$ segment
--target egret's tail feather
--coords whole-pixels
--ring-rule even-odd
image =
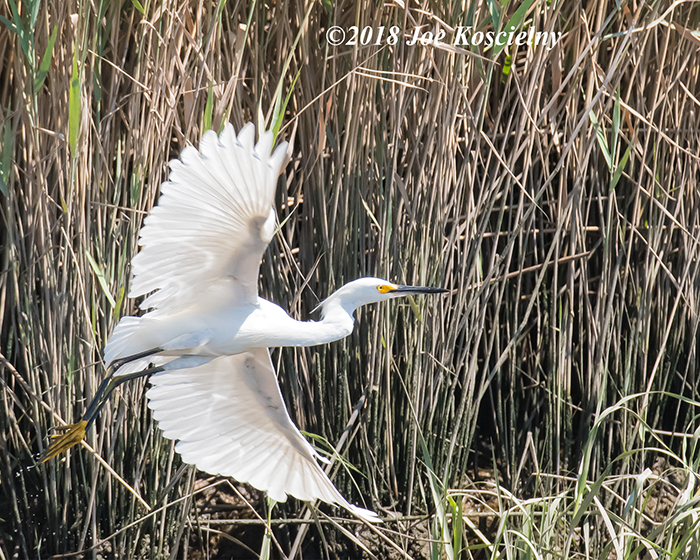
[[[348,503],[343,506],[355,515],[367,522],[372,523],[381,523],[382,521],[380,517],[373,511],[366,509],[361,508]]]
[[[105,363],[109,364],[116,359],[134,353],[133,349],[133,345],[130,346],[132,336],[140,325],[142,318],[138,317],[126,316],[121,319],[115,328],[104,350]]]
[[[86,429],[88,422],[84,420],[81,420],[74,424],[66,426],[59,429],[65,429],[66,433],[51,435],[52,443],[44,452],[40,458],[42,464],[52,458],[53,458],[79,443],[85,436]]]

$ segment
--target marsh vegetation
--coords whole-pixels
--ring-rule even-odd
[[[0,277],[0,558],[92,557],[143,558],[319,557],[324,558],[693,558],[699,556],[700,321],[700,8],[693,2],[544,1],[439,3],[305,2],[110,2],[74,3],[7,0],[0,5],[1,272]],[[136,303],[126,297],[138,230],[167,176],[167,161],[226,121],[263,124],[292,144],[292,159],[279,183],[277,207],[281,228],[262,261],[261,292],[299,318],[308,318],[319,301],[347,280],[370,274],[408,284],[445,286],[453,296],[364,307],[351,338],[326,346],[273,352],[291,416],[323,452],[342,455],[331,475],[345,497],[378,511],[387,522],[371,530],[326,506],[310,517],[305,504],[291,501],[267,512],[264,498],[249,488],[200,473],[185,465],[151,419],[141,381],[123,389],[106,407],[84,447],[40,467],[34,461],[53,429],[79,419],[104,373],[101,351],[119,317],[136,312]],[[528,44],[497,45],[405,44],[419,28],[453,37],[459,25],[478,31],[548,31],[562,34],[551,48]],[[397,44],[328,45],[329,27],[400,27]]]

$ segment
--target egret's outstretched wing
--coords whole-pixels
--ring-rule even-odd
[[[209,473],[230,476],[264,491],[274,500],[285,501],[288,495],[307,501],[319,500],[340,505],[369,521],[379,521],[373,512],[352,506],[342,496],[315,460],[315,452],[290,419],[280,392],[268,350],[261,348],[241,354],[216,358],[200,366],[161,372],[151,377],[152,388],[148,390],[149,405],[166,437],[180,440],[176,448],[184,460]]]
[[[251,123],[243,127],[237,137],[232,126],[228,123],[219,137],[211,130],[204,134],[198,151],[193,147],[184,148],[179,159],[171,161],[169,180],[162,185],[158,203],[144,221],[139,240],[142,249],[132,260],[133,279],[129,296],[134,297],[151,293],[141,304],[142,309],[182,309],[213,285],[220,284],[241,303],[256,302],[259,266],[262,255],[274,232],[274,195],[279,173],[285,160],[286,143],[282,143],[271,155],[273,138],[271,131],[263,134],[255,146],[255,129]]]

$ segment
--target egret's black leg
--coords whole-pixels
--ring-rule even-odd
[[[100,387],[102,390],[102,395],[96,395],[82,418],[82,420],[87,422],[86,429],[89,428],[94,420],[98,415],[101,409],[108,401],[113,391],[120,385],[126,382],[143,377],[146,377],[165,370],[164,366],[154,366],[147,369],[129,374],[122,375],[115,377],[113,373],[111,378],[106,379],[107,384],[102,383]]]
[[[124,365],[133,361],[136,360],[148,357],[163,351],[163,348],[158,347],[146,351],[121,358],[115,359],[108,365],[107,372],[108,377],[110,377]]]
[[[84,414],[83,418],[88,415],[94,412],[94,408],[100,400],[106,389],[113,377],[114,373],[109,373],[109,367],[108,369],[108,374],[102,381],[99,386],[97,391],[94,396],[88,408]]]
[[[115,377],[113,372],[101,383],[97,393],[90,404],[87,411],[79,422],[65,427],[66,431],[64,434],[51,436],[53,441],[40,458],[41,462],[45,462],[80,442],[85,436],[86,431],[95,419],[115,388],[125,382],[157,373],[164,370],[164,366],[156,366],[140,371]],[[138,355],[130,360],[124,361],[121,365],[138,358],[147,356]]]
[[[87,417],[93,417],[97,414],[94,409],[101,401],[102,396],[107,388],[107,387],[117,371],[124,365],[136,360],[145,358],[163,351],[163,348],[155,348],[150,350],[114,360],[108,365],[106,372],[106,376],[102,381],[89,406],[83,417],[84,420]]]

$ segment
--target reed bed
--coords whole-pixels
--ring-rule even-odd
[[[4,0],[0,5],[0,182],[2,262],[0,277],[0,558],[246,558],[692,558],[700,555],[699,422],[700,160],[700,7],[690,2],[494,2],[187,2],[183,0],[75,3]],[[362,307],[353,336],[328,346],[272,352],[290,414],[321,450],[341,456],[331,475],[350,501],[376,509],[387,521],[376,528],[364,527],[325,505],[311,515],[301,502],[270,506],[254,489],[198,472],[181,462],[172,442],[163,439],[146,406],[144,381],[121,390],[102,414],[84,447],[41,466],[35,462],[52,430],[79,418],[105,371],[100,352],[120,316],[136,312],[136,303],[126,297],[139,228],[167,175],[167,160],[226,122],[273,127],[291,144],[292,159],[279,183],[277,206],[281,227],[262,261],[261,293],[303,319],[336,287],[366,274],[410,284],[446,286],[451,296]],[[471,26],[470,35],[506,30],[561,33],[551,44],[451,45],[460,26]],[[329,46],[327,29],[358,27],[358,45]],[[399,28],[397,43],[362,41],[361,31]],[[415,29],[446,34],[443,44],[409,44]]]

